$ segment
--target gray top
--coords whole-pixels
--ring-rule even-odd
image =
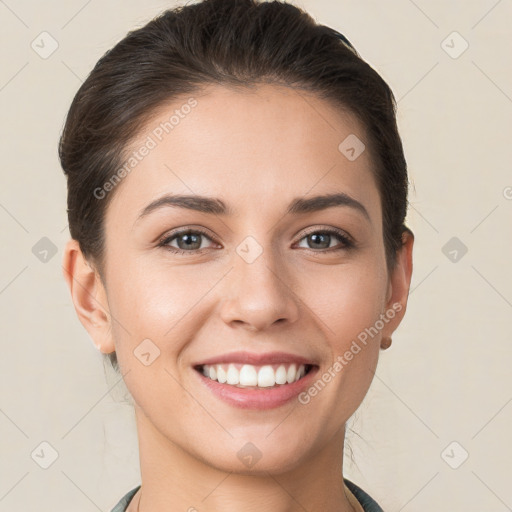
[[[344,482],[357,499],[363,508],[365,512],[383,512],[382,508],[365,492],[354,483],[344,478]],[[127,493],[110,512],[125,512],[131,500],[140,487],[140,485]]]

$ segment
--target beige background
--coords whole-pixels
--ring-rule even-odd
[[[344,474],[369,492],[389,512],[473,511],[498,512],[512,509],[512,444],[510,434],[512,422],[511,334],[512,292],[511,250],[512,246],[512,73],[510,68],[512,7],[511,1],[304,0],[292,2],[306,8],[317,20],[343,31],[364,58],[386,78],[398,100],[398,117],[410,171],[411,182],[409,224],[416,234],[413,280],[408,310],[389,350],[383,353],[370,392],[351,422],[349,438],[355,464],[346,456]],[[176,2],[120,0],[74,0],[68,1],[0,0],[2,65],[0,69],[1,159],[0,221],[2,233],[0,283],[1,336],[0,467],[0,511],[107,511],[139,481],[138,454],[132,408],[114,401],[124,392],[115,375],[105,378],[101,357],[77,319],[61,271],[62,249],[69,236],[65,211],[66,184],[57,159],[57,141],[67,109],[79,85],[100,56],[130,30]],[[45,30],[59,43],[56,51],[44,60],[30,45]],[[37,243],[45,236],[55,245],[56,254],[48,253],[44,262]],[[467,247],[467,254],[453,253],[452,236]],[[52,448],[40,444],[47,441],[59,456],[47,470],[39,465],[51,462]],[[460,55],[465,40],[470,46]]]

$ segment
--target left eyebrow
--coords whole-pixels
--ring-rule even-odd
[[[343,206],[350,207],[363,214],[364,217],[371,223],[370,217],[364,205],[352,197],[345,193],[335,193],[316,196],[309,198],[297,198],[292,201],[288,207],[287,214],[303,214],[318,211],[332,207]]]
[[[220,199],[205,196],[191,195],[171,195],[167,194],[155,200],[145,207],[140,213],[135,222],[148,215],[152,212],[163,207],[175,207],[189,209],[209,214],[228,216],[232,216],[235,212]],[[292,200],[287,209],[286,214],[304,214],[318,211],[333,207],[350,207],[361,213],[371,224],[371,219],[364,205],[352,197],[345,193],[336,193],[315,196],[308,198],[299,197]]]

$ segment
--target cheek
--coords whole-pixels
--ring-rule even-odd
[[[122,265],[112,269],[109,278],[109,306],[113,317],[112,332],[115,342],[118,359],[126,385],[137,404],[143,409],[145,414],[155,414],[164,417],[171,417],[173,408],[177,403],[186,403],[182,388],[179,383],[180,375],[175,367],[176,361],[184,347],[194,335],[195,322],[190,322],[189,314],[192,307],[204,293],[199,283],[194,282],[192,287],[189,273],[154,265],[148,265],[135,258],[131,261],[124,260]]]
[[[131,262],[124,260],[123,265],[112,269],[109,279],[109,306],[113,317],[112,330],[119,361],[125,371],[134,370],[131,381],[136,382],[135,373],[144,383],[151,373],[151,380],[155,381],[161,378],[169,386],[169,376],[165,371],[175,367],[187,345],[196,337],[199,326],[206,322],[211,311],[208,307],[208,301],[204,299],[222,276],[222,272],[199,271],[197,267],[184,265],[171,267],[165,264],[149,264],[136,258]],[[149,367],[144,369],[135,355],[143,352],[143,347],[159,355]],[[151,340],[151,344],[143,340]],[[157,375],[161,371],[163,376]]]
[[[371,384],[379,355],[379,334],[373,329],[383,310],[386,284],[386,276],[377,266],[361,265],[347,266],[334,273],[332,269],[328,279],[314,279],[317,285],[315,293],[309,293],[307,304],[320,320],[316,323],[322,330],[328,347],[330,361],[317,378],[326,384],[321,383],[315,386],[320,389],[318,402],[312,407],[324,407],[331,411],[332,416],[329,428],[336,430],[337,426],[346,422],[363,400]],[[316,393],[314,386],[309,391]]]
[[[375,324],[384,307],[386,287],[386,275],[375,261],[371,266],[367,260],[356,264],[332,266],[321,271],[304,275],[301,282],[302,294],[305,302],[320,320],[326,334],[338,351],[343,349],[345,345],[366,329]]]
[[[179,268],[166,268],[165,266],[147,265],[143,262],[134,261],[132,265],[126,264],[112,272],[111,280],[112,284],[111,291],[112,301],[111,310],[121,318],[139,334],[147,333],[161,337],[192,309],[194,305],[208,288],[208,280],[198,279],[198,272],[188,270],[184,267]]]

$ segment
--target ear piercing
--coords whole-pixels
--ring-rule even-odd
[[[391,345],[392,341],[392,338],[390,337],[383,337],[381,341],[381,348],[384,350],[388,349]]]

